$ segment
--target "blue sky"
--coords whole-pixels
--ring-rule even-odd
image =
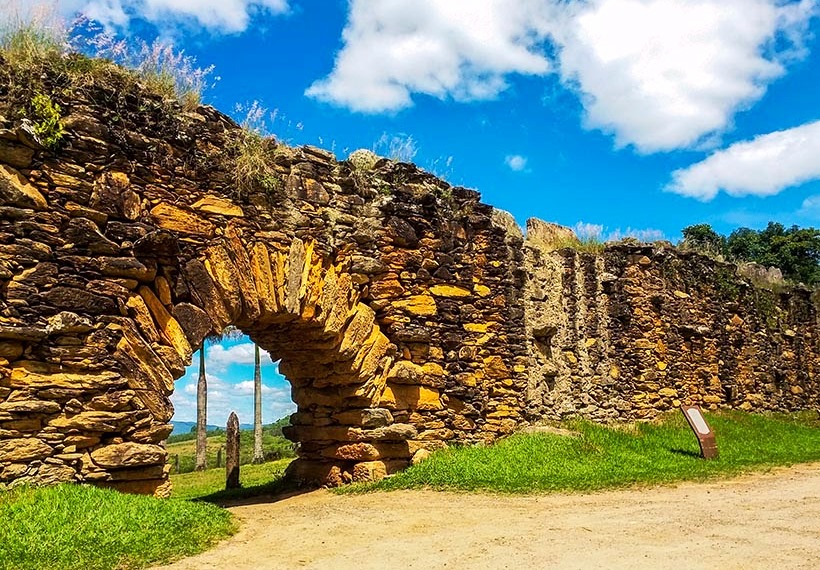
[[[678,241],[682,227],[705,221],[724,234],[739,226],[761,228],[770,220],[815,227],[820,223],[820,0],[81,0],[62,0],[63,13],[83,12],[123,38],[169,39],[204,66],[214,65],[213,83],[204,100],[239,119],[254,100],[267,109],[268,131],[290,144],[314,144],[333,150],[341,160],[358,147],[406,157],[455,183],[480,190],[485,201],[512,213],[521,225],[534,216],[605,237],[630,236]],[[177,397],[180,418],[188,419],[188,402]]]
[[[205,343],[206,373],[208,392],[208,424],[224,425],[231,411],[236,411],[242,424],[253,423],[253,374],[254,352],[253,345],[248,337],[244,336],[212,344]],[[266,352],[262,351],[260,356],[262,383],[263,424],[271,423],[295,411],[295,407],[290,398],[290,385],[278,371],[277,366]],[[185,421],[196,421],[196,392],[199,369],[199,357],[198,352],[183,377],[177,381],[172,399],[175,409],[174,420]]]

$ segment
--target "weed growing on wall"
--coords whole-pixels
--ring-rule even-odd
[[[256,100],[246,107],[237,106],[237,112],[244,112],[245,116],[241,123],[242,129],[230,145],[229,151],[233,158],[232,178],[234,187],[238,197],[246,196],[250,193],[260,189],[271,197],[282,190],[281,177],[277,174],[274,164],[276,145],[275,139],[268,135],[266,120],[269,112]]]
[[[52,102],[51,98],[44,94],[40,93],[32,98],[31,105],[34,118],[34,132],[42,145],[48,148],[52,148],[56,147],[62,138],[64,131],[60,113],[61,111],[60,106]]]

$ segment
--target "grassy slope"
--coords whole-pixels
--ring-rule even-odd
[[[114,491],[78,485],[63,485],[41,489],[20,489],[0,495],[0,570],[39,568],[54,570],[83,570],[134,569],[191,555],[204,550],[217,541],[235,532],[235,525],[229,512],[208,504],[121,494]]]
[[[625,428],[611,428],[586,422],[571,422],[568,427],[581,433],[578,438],[546,434],[518,435],[506,439],[491,447],[452,448],[435,454],[422,463],[377,484],[354,485],[340,491],[351,492],[425,487],[454,490],[484,490],[514,493],[557,491],[581,491],[638,484],[653,484],[736,474],[743,471],[795,463],[820,460],[820,424],[815,413],[786,416],[766,416],[732,412],[706,415],[717,436],[720,458],[711,462],[699,458],[697,441],[679,413],[665,416],[662,422],[638,424]]]
[[[215,501],[251,495],[258,495],[276,492],[282,484],[282,479],[285,469],[292,459],[281,459],[281,460],[255,465],[250,464],[241,466],[240,471],[241,490],[225,491],[225,469],[211,469],[201,472],[184,473],[170,476],[173,486],[172,497],[182,499],[201,499],[211,501]]]
[[[168,443],[167,448],[169,456],[169,461],[173,466],[175,454],[180,457],[180,473],[187,473],[193,471],[195,463],[195,453],[196,443],[194,439],[186,441],[179,441],[175,443]],[[293,444],[284,438],[266,430],[263,434],[263,449],[266,456],[285,457],[294,457]],[[224,448],[226,439],[224,433],[209,435],[207,442],[207,463],[209,467],[216,467],[217,452],[220,447]],[[253,455],[253,432],[249,430],[243,430],[240,435],[240,463],[244,465],[251,462]],[[223,449],[222,465],[224,466],[225,457]]]

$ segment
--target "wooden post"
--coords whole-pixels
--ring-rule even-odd
[[[226,489],[238,488],[240,485],[239,477],[240,471],[240,434],[238,417],[235,412],[231,412],[227,423],[226,438]]]

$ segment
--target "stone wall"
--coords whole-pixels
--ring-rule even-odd
[[[58,88],[50,94],[63,111],[66,133],[58,150],[41,148],[0,97],[0,309],[0,483],[86,481],[130,491],[168,494],[165,440],[173,410],[168,396],[205,336],[232,323],[280,361],[298,409],[286,434],[301,445],[290,475],[298,479],[333,484],[377,477],[406,466],[415,453],[454,441],[489,441],[513,430],[522,417],[527,358],[520,293],[522,284],[520,240],[511,239],[476,192],[451,186],[409,165],[387,161],[341,162],[318,148],[291,149],[268,142],[276,175],[240,191],[232,169],[242,132],[231,120],[207,106],[187,114],[150,94],[113,98],[105,91],[67,99]]]
[[[578,414],[600,419],[646,418],[681,401],[757,409],[792,409],[817,405],[818,310],[804,290],[775,294],[753,289],[734,274],[734,268],[662,247],[616,245],[597,257],[568,250],[553,252],[532,236],[525,242],[513,218],[480,202],[477,192],[452,186],[409,165],[359,154],[357,160],[341,161],[313,146],[294,149],[267,142],[274,173],[251,183],[237,179],[234,166],[244,133],[229,118],[206,106],[190,114],[147,93],[90,86],[70,97],[57,86],[47,92],[61,108],[66,131],[58,149],[40,147],[0,86],[0,485],[84,481],[128,491],[168,495],[165,441],[171,430],[171,392],[205,336],[234,324],[275,357],[290,382],[297,409],[286,434],[299,444],[299,457],[290,468],[292,478],[334,485],[383,476],[407,465],[415,454],[455,442],[490,442],[526,423]]]
[[[752,285],[732,264],[721,263],[694,252],[683,252],[665,244],[620,244],[608,246],[603,253],[584,253],[569,249],[554,251],[536,239],[526,242],[526,263],[529,275],[525,302],[531,359],[528,392],[527,415],[530,420],[557,419],[577,415],[605,421],[651,418],[682,403],[698,404],[710,409],[725,407],[759,411],[797,410],[820,407],[820,325],[817,299],[807,289],[776,286],[774,291]]]

